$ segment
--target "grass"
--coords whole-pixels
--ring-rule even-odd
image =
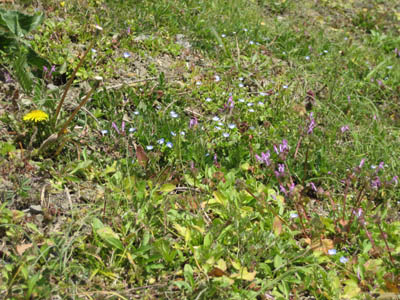
[[[398,89],[400,71],[399,6],[393,1],[231,1],[59,1],[23,1],[5,7],[32,14],[36,8],[46,13],[45,22],[27,37],[33,49],[56,66],[54,71],[35,78],[32,93],[25,93],[16,80],[13,55],[1,55],[1,77],[5,83],[0,91],[4,97],[0,104],[0,199],[0,292],[1,297],[11,299],[228,299],[399,299],[399,280],[400,230],[398,176],[400,168],[398,157],[400,115]],[[37,122],[23,121],[24,115],[35,109],[46,112],[50,119]],[[88,101],[67,124],[68,119],[88,94]],[[57,119],[56,111],[66,88],[68,92]],[[70,88],[66,84],[75,70],[77,75]],[[81,67],[77,67],[86,49],[88,53]]]

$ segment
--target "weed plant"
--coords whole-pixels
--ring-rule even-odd
[[[47,17],[30,38],[32,48],[55,66],[36,78],[31,96],[23,94],[13,76],[13,57],[1,56],[1,70],[6,84],[0,91],[6,97],[0,103],[0,171],[2,175],[0,217],[0,296],[11,299],[134,299],[385,299],[396,299],[400,293],[400,234],[398,174],[399,124],[400,41],[396,5],[389,1],[366,4],[361,1],[226,1],[54,1],[30,2],[5,5],[5,9],[18,9],[28,14],[41,9]],[[35,116],[23,117],[34,109],[48,113],[48,122],[32,127]],[[93,88],[87,82],[100,75],[104,80]],[[103,29],[95,39],[88,33],[93,26]],[[45,140],[55,134],[52,146],[44,148]]]

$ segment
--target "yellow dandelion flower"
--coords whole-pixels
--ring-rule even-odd
[[[23,118],[24,121],[28,121],[41,122],[47,120],[48,120],[49,117],[48,114],[43,111],[39,110],[34,110],[26,114]]]

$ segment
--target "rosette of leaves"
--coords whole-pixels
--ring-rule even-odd
[[[48,69],[50,67],[50,63],[46,60],[38,55],[31,47],[29,42],[26,37],[28,33],[34,30],[43,22],[44,18],[43,13],[37,13],[33,15],[29,15],[16,11],[8,11],[0,8],[0,50],[9,55],[9,57],[12,62],[13,73],[21,85],[25,92],[30,93],[32,90],[34,76],[41,76],[45,65]]]

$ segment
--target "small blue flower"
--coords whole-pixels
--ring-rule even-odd
[[[286,89],[289,87],[287,85],[283,85],[283,88]]]
[[[124,52],[123,54],[124,58],[128,58],[132,55],[128,52]]]
[[[245,79],[243,77],[239,77],[239,81],[243,81]]]
[[[202,82],[201,81],[197,81],[196,84],[198,86],[202,85]]]
[[[171,111],[170,114],[171,117],[174,118],[178,118],[178,114],[174,111]]]
[[[91,52],[96,54],[97,52],[97,50],[93,48],[92,47]]]
[[[255,112],[255,111],[256,110],[252,109],[247,110],[252,113]]]
[[[172,148],[173,146],[172,142],[167,142],[166,145],[168,148]]]
[[[225,132],[224,134],[223,132],[223,137],[227,138],[231,135],[230,134]]]
[[[348,258],[347,258],[343,256],[341,257],[340,258],[340,262],[344,264],[348,262]]]
[[[248,105],[246,106],[250,107],[254,105],[254,103],[250,102],[246,104]]]
[[[244,103],[246,101],[242,98],[241,98],[237,100],[241,103]]]
[[[259,95],[262,96],[267,96],[267,93],[263,92],[260,92]]]
[[[215,126],[215,129],[219,131],[220,129],[221,131],[221,127],[217,126]]]
[[[163,144],[165,140],[163,139],[165,138],[162,138],[158,140],[157,143],[161,145]]]
[[[291,213],[290,216],[291,219],[297,218],[298,216],[298,214],[296,213]]]
[[[254,41],[249,41],[249,44],[252,45],[254,44]]]
[[[239,86],[241,88],[245,87],[244,86],[244,84],[243,83],[239,83],[238,87]]]
[[[139,110],[138,112],[137,110],[133,112],[134,114],[135,115],[139,115]]]
[[[310,56],[306,56],[305,58],[306,60],[310,60]]]
[[[170,132],[172,136],[176,136],[176,133],[172,131]]]
[[[223,122],[220,121],[216,124],[219,126],[223,126],[224,125]]]
[[[211,119],[216,122],[220,120],[221,119],[217,116],[215,116]]]
[[[258,103],[259,106],[264,106],[264,102],[260,101]]]
[[[226,34],[221,34],[221,37],[224,38],[226,37]]]
[[[216,75],[213,77],[215,77],[215,81],[218,82],[220,81],[220,76]]]
[[[211,102],[213,100],[209,97],[208,97],[204,100],[207,102]]]
[[[232,123],[228,125],[228,126],[229,129],[233,129],[237,126],[236,125]]]
[[[181,131],[180,134],[181,136],[185,136],[187,134],[183,131]]]
[[[103,136],[108,133],[108,130],[101,130],[101,133]]]
[[[154,147],[151,145],[147,145],[149,146],[146,146],[147,151],[148,150],[152,150]]]
[[[132,127],[130,129],[129,127],[129,132],[131,132],[132,133],[137,131],[137,129]]]
[[[335,255],[337,252],[337,250],[335,249],[329,249],[328,252],[329,255]]]

